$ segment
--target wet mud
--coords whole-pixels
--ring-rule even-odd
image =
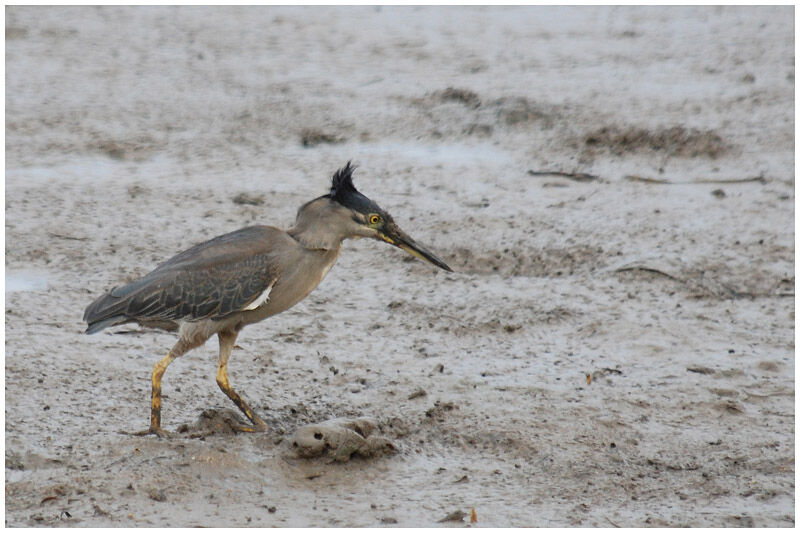
[[[795,521],[794,203],[794,61],[792,8],[233,8],[6,8],[5,522],[7,526],[514,526],[793,526]],[[81,317],[85,306],[107,289],[138,277],[190,245],[253,223],[289,227],[299,205],[326,192],[331,172],[353,159],[356,185],[456,270],[445,273],[380,242],[349,241],[325,282],[296,307],[242,331],[229,363],[230,383],[271,428],[262,434],[234,432],[245,420],[215,384],[217,344],[214,340],[175,361],[164,375],[162,417],[170,438],[132,436],[149,425],[151,368],[174,343],[174,335],[125,326],[86,337]]]

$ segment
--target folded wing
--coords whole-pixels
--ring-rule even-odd
[[[124,286],[114,288],[88,306],[83,317],[88,324],[87,333],[93,333],[110,326],[130,322],[168,324],[183,320],[220,319],[236,312],[255,308],[267,301],[269,290],[278,278],[274,250],[279,239],[292,239],[275,228],[264,226],[253,226],[221,236],[193,247],[167,261],[142,278]]]

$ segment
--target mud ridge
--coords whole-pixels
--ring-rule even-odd
[[[521,250],[517,249],[507,249],[491,252],[479,251],[466,248],[456,248],[447,255],[448,260],[458,271],[470,274],[497,274],[507,276],[540,277],[561,277],[594,271],[602,268],[606,265],[605,253],[602,247],[590,245],[578,245],[566,248],[552,248]]]

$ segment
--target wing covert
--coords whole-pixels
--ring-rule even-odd
[[[216,319],[244,310],[277,281],[277,274],[270,264],[269,255],[265,254],[236,261],[198,268],[153,272],[155,279],[131,298],[127,316],[150,319],[185,320]]]
[[[269,295],[264,292],[277,282],[281,268],[280,264],[286,251],[297,244],[292,238],[276,228],[265,226],[252,226],[223,235],[194,246],[163,263],[144,277],[123,286],[117,287],[96,300],[85,310],[84,319],[90,324],[109,324],[133,320],[154,321],[215,319],[262,304]]]

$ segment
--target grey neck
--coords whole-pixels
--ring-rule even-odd
[[[349,236],[345,226],[339,220],[342,216],[341,209],[328,199],[324,197],[310,202],[300,208],[294,226],[289,229],[288,233],[305,247],[312,249],[339,250],[343,240]]]

